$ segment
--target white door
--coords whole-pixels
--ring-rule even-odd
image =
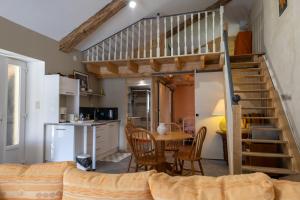
[[[1,96],[0,103],[0,109],[1,135],[0,133],[2,143],[1,146],[1,150],[2,162],[7,162],[24,163],[25,154],[24,147],[25,123],[26,116],[25,109],[25,98],[26,90],[25,92],[26,76],[26,63],[21,61],[3,57],[0,57],[0,71],[1,81],[0,92]]]
[[[224,88],[223,72],[208,72],[206,73],[195,73],[195,110],[196,114],[195,121],[195,130],[196,132],[203,126],[207,127],[207,132],[202,151],[202,157],[210,159],[223,159],[222,141],[220,136],[215,133],[219,128],[219,122],[221,118],[213,115],[213,111],[215,107],[220,99],[224,99]]]

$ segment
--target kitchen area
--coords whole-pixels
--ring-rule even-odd
[[[91,103],[87,106],[81,107],[80,101],[83,99],[89,101],[93,98],[93,101],[101,101],[101,98],[105,95],[103,89],[97,94],[87,87],[89,85],[82,82],[86,79],[77,79],[59,75],[59,74],[45,76],[45,105],[45,110],[44,141],[44,162],[75,161],[77,156],[85,156],[90,155],[92,163],[91,169],[96,170],[96,161],[104,158],[119,151],[119,143],[120,123],[117,107],[101,107],[95,106]]]

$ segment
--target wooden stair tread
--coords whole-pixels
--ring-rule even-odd
[[[255,68],[251,67],[247,68],[244,67],[240,68],[236,67],[231,69],[234,71],[231,71],[235,73],[242,72],[257,72],[262,71],[262,68],[254,67]]]
[[[265,55],[265,53],[247,53],[249,54],[235,55],[231,55],[230,58],[243,58],[247,57],[260,56]]]
[[[278,128],[268,127],[253,127],[252,129],[263,131],[270,131],[277,132],[281,132],[282,130]],[[242,128],[242,133],[250,133],[251,131],[252,130],[248,128],[244,128],[243,130]]]
[[[241,98],[240,102],[241,101],[257,101],[268,100],[272,100],[272,98]]]
[[[242,142],[256,143],[260,143],[273,144],[286,144],[289,142],[282,140],[273,140],[257,139],[242,139]]]
[[[242,107],[241,109],[249,110],[254,109],[275,109],[275,107]]]
[[[252,116],[254,117],[248,116],[243,116],[242,119],[278,119],[278,117],[258,117]]]
[[[235,82],[232,84],[237,85],[263,85],[267,83],[265,82]]]
[[[248,66],[257,66],[261,63],[259,62],[233,62],[232,64],[231,62],[232,69],[233,67]]]
[[[242,154],[244,156],[260,157],[265,157],[280,158],[290,158],[293,156],[287,155],[289,154],[277,153],[273,153],[257,152],[247,152],[243,151]]]
[[[242,170],[244,170],[256,172],[260,172],[276,174],[280,174],[289,175],[297,173],[289,169],[283,168],[264,167],[258,166],[254,166],[242,165]]]
[[[234,75],[233,73],[233,78],[251,78],[264,77],[264,75]]]
[[[260,130],[267,131],[281,131],[283,130],[278,128],[272,127],[253,127],[252,129]]]
[[[268,92],[271,90],[265,89],[255,89],[251,90],[234,90],[234,93],[246,93],[261,92]]]

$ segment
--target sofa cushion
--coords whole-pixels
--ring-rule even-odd
[[[283,180],[275,180],[273,181],[275,192],[276,200],[299,200],[300,198],[300,184],[299,182],[295,182]]]
[[[66,169],[74,167],[74,163],[68,162],[64,162],[60,163],[52,163],[36,164],[28,166],[16,165],[0,165],[0,199],[20,199],[24,200],[45,199],[58,200],[62,199],[63,187],[63,174]],[[12,168],[16,169],[16,173],[14,174],[11,172],[10,179],[6,179],[3,173],[8,172],[12,171]]]
[[[148,180],[150,176],[157,172],[153,171],[125,174],[105,174],[94,172],[86,172],[75,169],[72,169],[65,172],[63,184],[64,184],[63,200],[106,200],[110,199],[117,200],[153,200],[148,184]]]
[[[219,200],[223,199],[222,194],[222,184],[216,181],[216,178],[212,177],[195,176],[187,177],[173,177],[166,175],[168,174],[160,173],[159,174],[155,174],[150,177],[149,182],[150,189],[154,200],[197,200]]]
[[[274,191],[273,184],[271,178],[266,175],[262,173],[255,173],[251,174],[235,175],[228,176],[224,176],[217,178],[217,182],[222,182],[224,191],[224,195],[226,200],[234,200],[238,199],[249,200],[273,200],[275,196]]]
[[[192,200],[217,200],[215,199],[234,200],[240,199],[247,200],[274,200],[274,194],[273,185],[271,179],[267,176],[261,173],[249,174],[250,175],[229,176],[225,176],[216,178],[210,177],[201,176],[181,177],[171,177],[162,173],[151,175],[149,182],[150,188],[154,200],[183,200],[187,199]]]

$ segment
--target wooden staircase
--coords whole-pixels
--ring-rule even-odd
[[[273,176],[277,176],[293,174],[299,171],[299,153],[292,136],[290,129],[286,128],[288,125],[281,103],[278,99],[278,94],[274,87],[264,60],[261,54],[250,54],[252,55],[234,56],[230,56],[234,94],[240,96],[241,114],[242,123],[241,127],[242,139],[242,150],[241,154],[242,158],[242,165],[241,169],[243,173],[252,172],[262,172],[267,173]]]

